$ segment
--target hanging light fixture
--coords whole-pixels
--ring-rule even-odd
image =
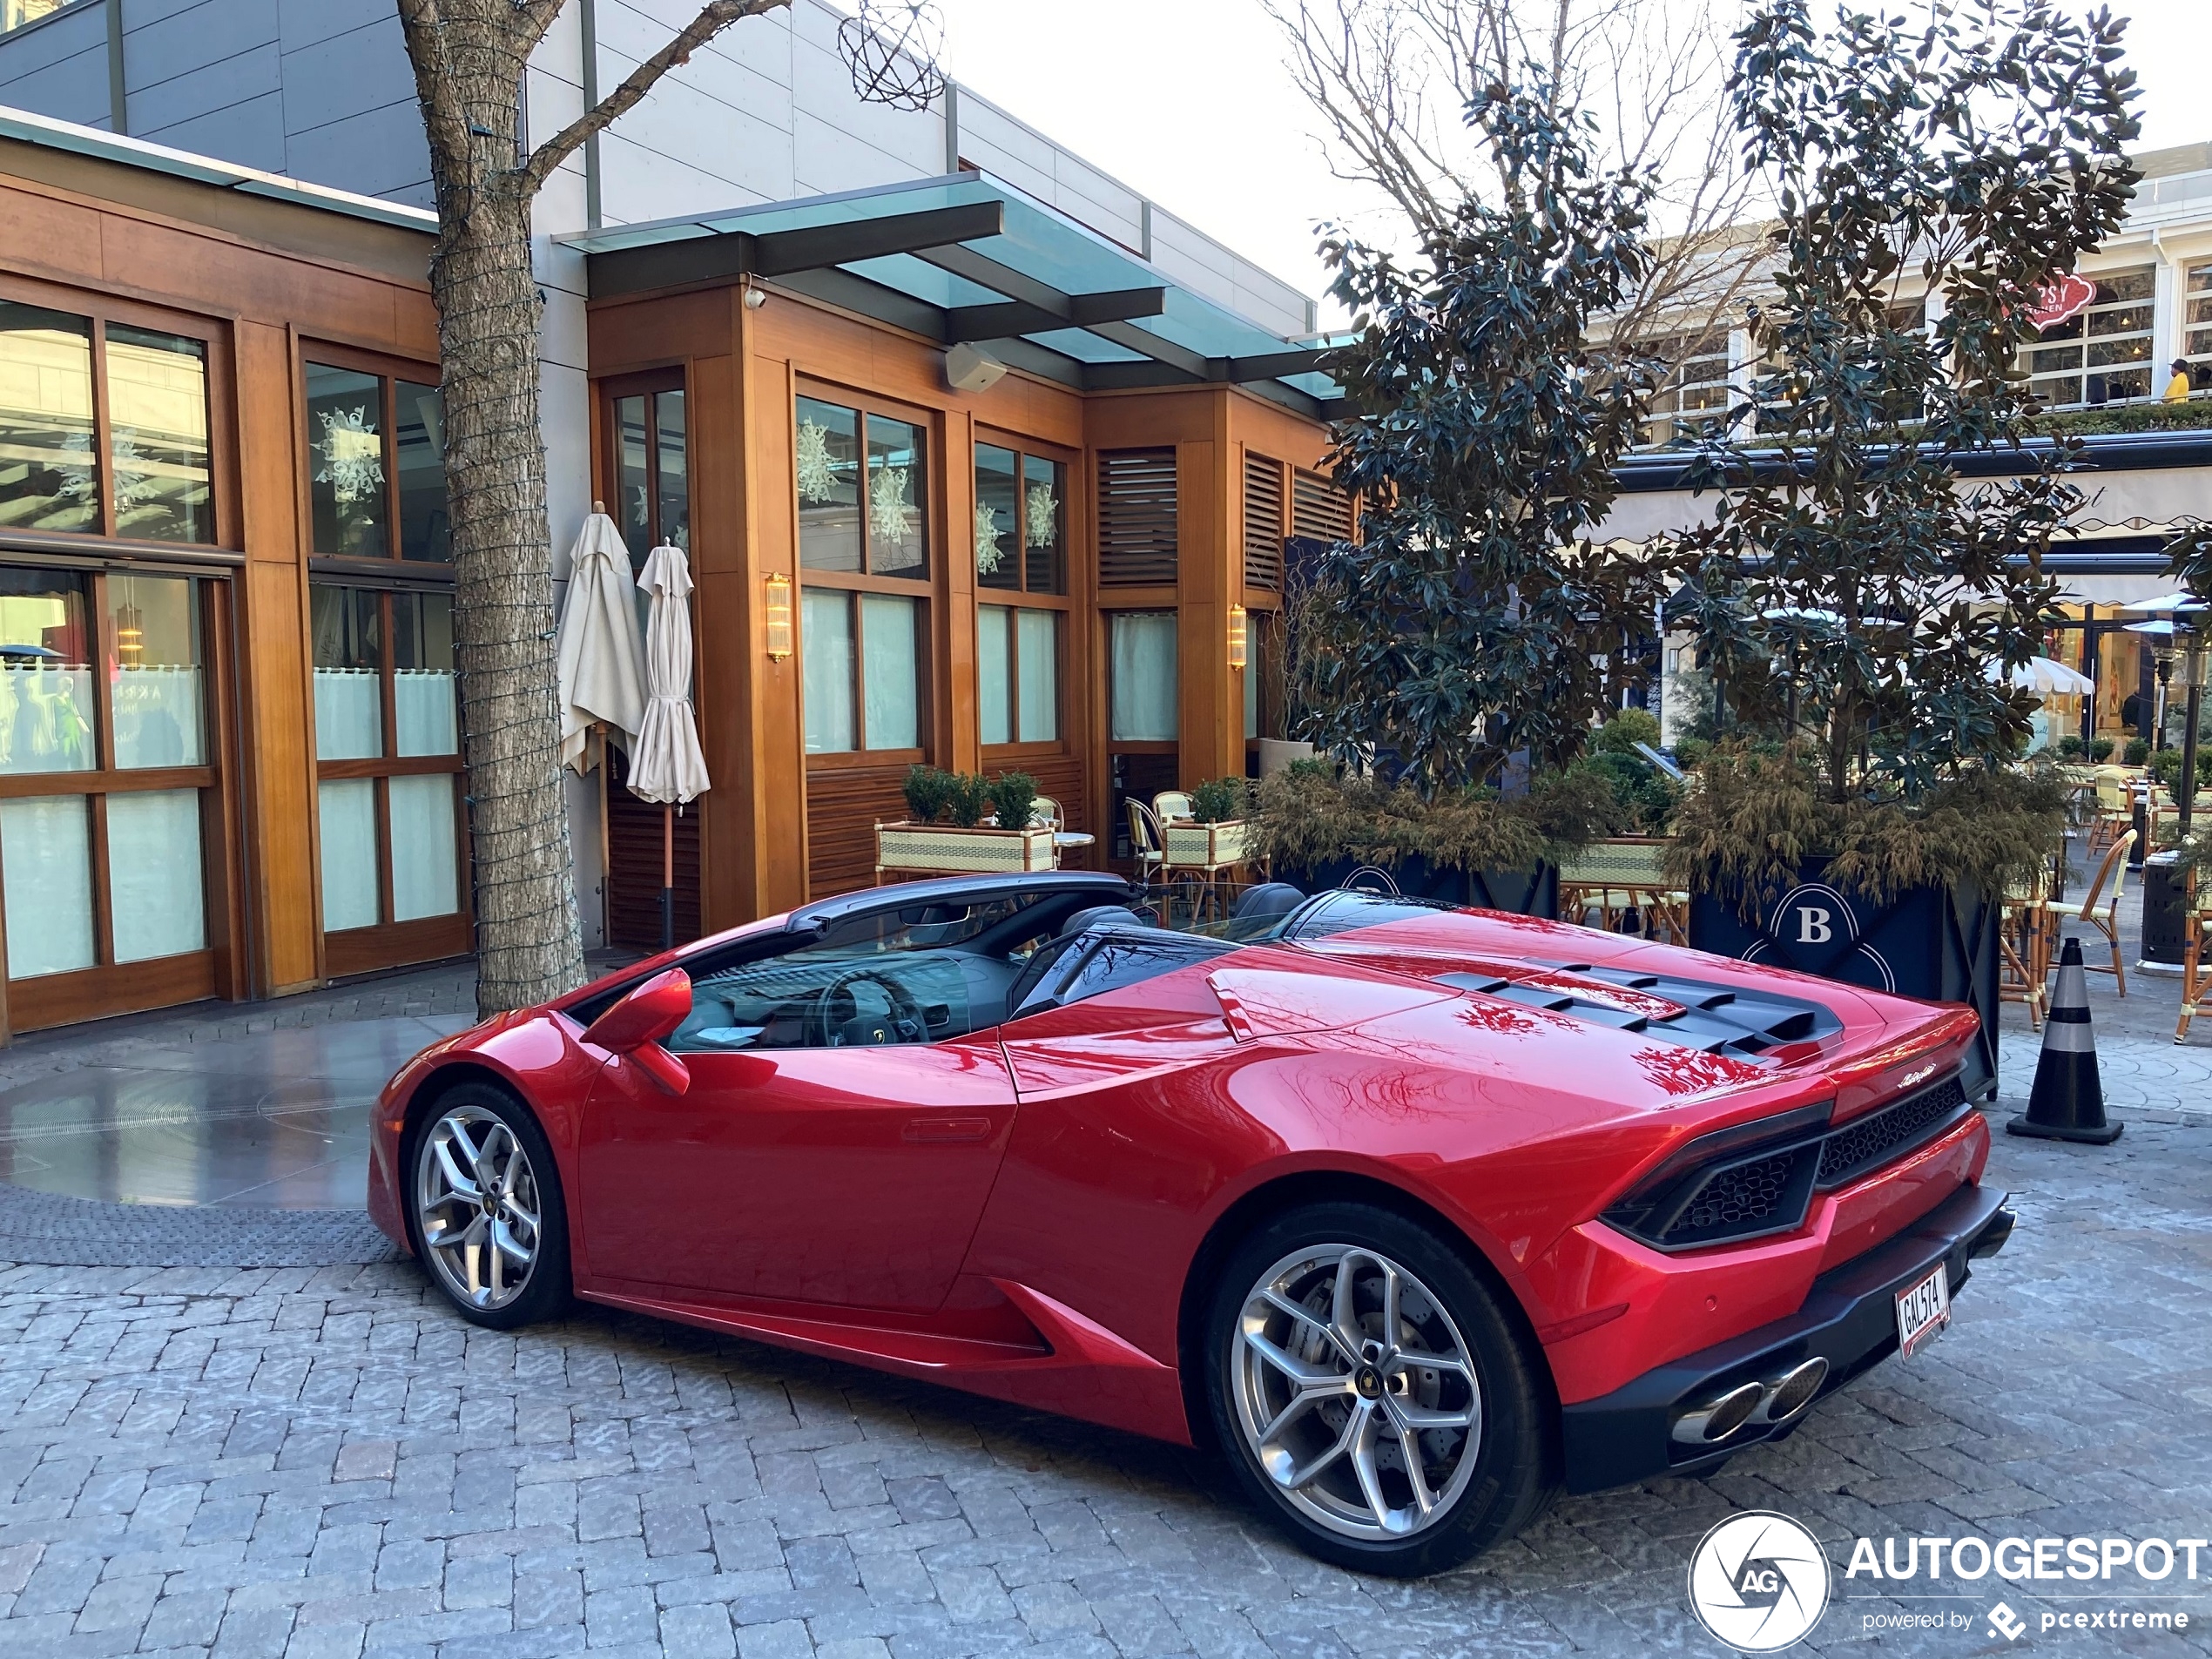
[[[139,666],[143,657],[144,644],[143,615],[139,608],[133,604],[126,604],[118,608],[116,614],[116,633],[118,658],[123,666]]]
[[[765,653],[771,661],[780,662],[789,658],[794,651],[790,577],[781,572],[769,573],[764,579]]]
[[[1227,639],[1229,665],[1233,669],[1242,670],[1246,666],[1248,657],[1248,621],[1246,609],[1240,604],[1233,604],[1229,608]]]

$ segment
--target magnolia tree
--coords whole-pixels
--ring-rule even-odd
[[[1368,760],[1428,796],[1491,779],[1516,751],[1541,767],[1573,756],[1609,702],[1606,658],[1646,631],[1658,594],[1658,571],[1593,545],[1588,536],[1615,496],[1612,465],[1632,442],[1650,377],[1640,361],[1602,361],[1587,340],[1591,320],[1625,303],[1649,266],[1642,235],[1649,180],[1629,174],[1598,175],[1586,146],[1587,125],[1542,92],[1496,87],[1468,107],[1501,177],[1496,201],[1471,198],[1426,236],[1422,260],[1413,267],[1341,236],[1325,244],[1359,337],[1331,363],[1352,412],[1339,428],[1335,477],[1364,502],[1361,543],[1335,546],[1319,563],[1298,608],[1295,700],[1303,711],[1303,734],[1345,759]]]
[[[531,204],[552,172],[590,138],[644,99],[663,77],[735,24],[786,7],[790,0],[711,0],[613,90],[535,148],[525,148],[521,103],[525,66],[566,0],[397,0],[428,144],[440,225],[429,272],[439,321],[445,462],[455,572],[455,626],[477,919],[479,1012],[488,1014],[550,998],[582,982],[583,961],[559,765],[552,561],[539,407],[538,325],[543,301],[532,266]],[[858,92],[872,101],[916,105],[934,93],[934,8],[926,0],[863,0],[839,37]]]
[[[1777,206],[1772,295],[1748,307],[1756,375],[1725,435],[1691,464],[1689,483],[1717,492],[1710,524],[1679,538],[1672,555],[1692,580],[1676,602],[1729,705],[1763,710],[1802,744],[1831,801],[1865,795],[1906,799],[2022,745],[2034,704],[2005,673],[2036,652],[2058,593],[2040,562],[2084,499],[2067,478],[2079,441],[2022,450],[2036,406],[2014,357],[2032,340],[2031,296],[2121,228],[2133,178],[2123,148],[2135,134],[2133,72],[2120,66],[2121,24],[2101,13],[2077,22],[2045,0],[1930,8],[1916,27],[1899,17],[1844,13],[1826,33],[1814,28],[1805,0],[1768,0],[1741,31],[1732,100],[1749,165],[1764,172]]]

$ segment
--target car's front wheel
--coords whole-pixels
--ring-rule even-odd
[[[1215,1434],[1242,1485],[1311,1554],[1355,1570],[1409,1578],[1444,1570],[1510,1536],[1541,1512],[1554,1490],[1547,1457],[1547,1397],[1494,1296],[1459,1251],[1418,1222],[1374,1205],[1330,1202],[1298,1209],[1265,1224],[1238,1244],[1223,1268],[1209,1321],[1206,1379]]]
[[[482,1083],[464,1083],[435,1101],[413,1140],[409,1221],[419,1254],[435,1286],[466,1319],[494,1329],[511,1329],[552,1316],[564,1306],[570,1291],[565,1209],[551,1150],[531,1114],[505,1092]]]

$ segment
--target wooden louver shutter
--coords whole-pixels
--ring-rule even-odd
[[[1352,540],[1353,517],[1352,499],[1331,480],[1318,473],[1300,469],[1296,472],[1293,484],[1292,534],[1298,537],[1330,543]]]
[[[1177,456],[1173,448],[1103,452],[1099,462],[1097,558],[1098,584],[1103,588],[1173,585],[1177,581]]]
[[[1244,579],[1246,588],[1278,591],[1282,586],[1284,481],[1282,463],[1265,457],[1248,454],[1245,460],[1244,509]]]

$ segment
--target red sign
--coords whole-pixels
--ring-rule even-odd
[[[2026,319],[2040,331],[2064,322],[2080,313],[2094,298],[2095,286],[2089,279],[2071,273],[2047,282],[2036,291]]]

